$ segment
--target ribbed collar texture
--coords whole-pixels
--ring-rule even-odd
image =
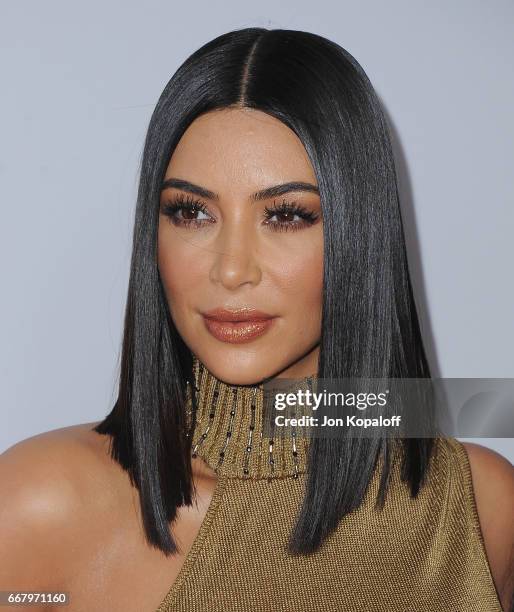
[[[308,446],[308,438],[299,430],[289,428],[287,435],[282,434],[265,435],[263,431],[263,403],[264,394],[262,385],[231,385],[222,381],[214,375],[194,356],[193,367],[196,384],[196,425],[193,432],[192,455],[200,457],[220,476],[247,479],[297,478],[306,471]],[[190,390],[188,396],[188,415],[192,414],[192,400]]]

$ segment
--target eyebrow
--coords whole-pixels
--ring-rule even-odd
[[[280,196],[290,192],[307,192],[319,194],[319,190],[317,186],[306,182],[296,181],[277,185],[270,187],[264,189],[256,192],[250,196],[250,200],[254,202]],[[163,181],[162,190],[170,188],[176,188],[199,196],[211,200],[220,200],[219,195],[207,189],[185,180],[172,178]]]

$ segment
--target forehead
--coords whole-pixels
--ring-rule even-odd
[[[174,177],[193,181],[220,190],[228,185],[234,190],[238,187],[246,191],[273,184],[295,180],[309,181],[316,184],[316,178],[308,156],[302,143],[293,131],[276,118],[261,111],[246,108],[216,110],[198,117],[188,128],[179,142],[170,160],[166,174],[166,178]]]

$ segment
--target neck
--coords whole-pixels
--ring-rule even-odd
[[[300,474],[306,472],[308,441],[301,431],[294,429],[287,435],[279,433],[269,435],[264,431],[263,406],[264,393],[262,385],[233,385],[223,382],[212,374],[195,356],[193,366],[195,389],[188,393],[188,414],[192,419],[195,412],[195,424],[192,437],[192,459],[200,458],[218,476],[252,479],[289,477],[298,478]]]

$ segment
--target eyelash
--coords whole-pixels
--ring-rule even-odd
[[[318,218],[318,214],[308,210],[302,206],[295,202],[288,202],[284,200],[278,205],[275,200],[272,207],[265,207],[266,224],[274,231],[295,231],[313,225]],[[209,214],[203,202],[188,195],[185,196],[181,194],[171,199],[166,201],[162,208],[162,213],[168,217],[170,221],[176,225],[183,227],[200,226],[204,223],[213,223],[212,220],[200,219],[179,219],[176,215],[179,211],[184,210],[195,212],[201,212],[207,215]],[[271,222],[270,219],[277,214],[291,214],[300,217],[301,221],[285,222]]]

